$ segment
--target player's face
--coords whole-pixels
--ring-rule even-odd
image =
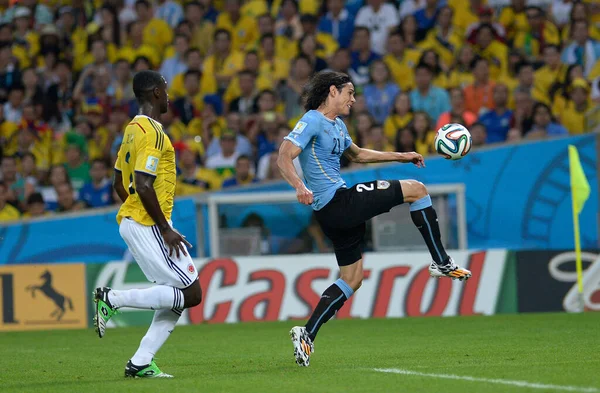
[[[335,106],[339,115],[346,116],[350,114],[350,110],[353,105],[356,101],[355,96],[354,98],[355,90],[353,84],[349,82],[343,87],[341,91],[337,91],[337,95],[334,97],[335,101]]]

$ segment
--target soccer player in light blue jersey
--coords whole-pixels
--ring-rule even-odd
[[[412,163],[420,168],[425,166],[423,157],[415,152],[382,152],[361,148],[354,144],[340,116],[348,116],[355,101],[353,84],[346,74],[329,71],[323,71],[315,75],[306,87],[304,97],[306,113],[280,146],[278,165],[283,176],[290,185],[295,188],[299,202],[311,206],[324,233],[332,241],[337,261],[340,268],[340,278],[326,289],[306,325],[302,327],[296,326],[290,331],[296,362],[299,366],[308,366],[315,339],[320,327],[334,315],[362,284],[363,276],[362,244],[366,229],[366,221],[405,202],[410,204],[411,218],[425,240],[433,260],[429,267],[430,275],[434,277],[448,277],[463,281],[471,277],[471,272],[456,265],[446,252],[442,243],[436,214],[426,187],[416,180],[376,180],[348,187],[340,175],[340,160],[343,154],[351,161],[362,163],[393,162]],[[306,183],[297,174],[292,162],[298,156],[300,161]]]

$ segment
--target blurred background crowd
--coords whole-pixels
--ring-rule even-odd
[[[344,119],[357,145],[385,151],[414,151],[430,155],[435,131],[444,123],[459,122],[470,128],[475,146],[596,131],[600,121],[600,1],[540,0],[402,0],[394,3],[381,0],[208,0],[14,1],[0,0],[0,222],[117,204],[111,185],[112,168],[125,126],[138,111],[131,87],[132,75],[144,69],[160,70],[169,84],[170,107],[160,120],[174,145],[178,159],[178,196],[281,178],[275,163],[280,143],[304,112],[301,101],[302,88],[313,73],[327,69],[349,73],[357,87],[357,101],[350,116]]]

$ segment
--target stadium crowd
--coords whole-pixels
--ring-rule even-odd
[[[169,84],[170,108],[161,121],[176,150],[178,161],[177,196],[281,178],[275,164],[278,146],[303,113],[301,98],[303,87],[313,73],[327,69],[349,73],[357,89],[357,99],[350,117],[344,119],[356,144],[384,151],[416,151],[425,155],[431,153],[435,130],[445,123],[456,122],[469,126],[475,146],[588,132],[597,129],[599,122],[600,85],[600,1],[540,0],[531,5],[524,0],[511,0],[508,5],[492,0],[403,0],[398,3],[379,0],[212,0],[6,1],[0,1],[0,174],[0,221],[107,206],[117,202],[111,186],[111,171],[125,126],[138,110],[131,84],[133,74],[144,69],[160,70]]]

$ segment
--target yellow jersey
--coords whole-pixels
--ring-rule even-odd
[[[170,140],[160,123],[144,115],[137,115],[126,127],[114,169],[122,173],[123,185],[130,195],[118,210],[117,219],[119,225],[124,217],[130,217],[139,224],[150,226],[156,224],[144,207],[136,191],[135,177],[134,172],[140,172],[156,177],[153,185],[161,209],[166,219],[170,220],[173,208],[176,182],[176,171],[175,152]]]
[[[0,222],[7,222],[14,221],[18,220],[21,216],[20,212],[13,206],[9,204],[5,204],[5,206],[1,209],[0,210]]]

